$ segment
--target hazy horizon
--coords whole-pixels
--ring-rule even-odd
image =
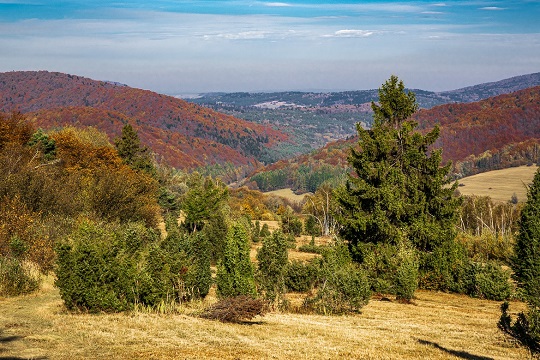
[[[433,91],[447,91],[540,71],[540,1],[358,1],[323,2],[308,0],[296,0],[284,2],[238,0],[203,1],[169,0],[116,2],[68,0],[60,1],[26,0],[0,0],[0,71],[27,70],[56,71],[121,83],[162,93],[176,95],[214,92],[339,91],[376,89],[392,74],[399,76],[407,87]]]

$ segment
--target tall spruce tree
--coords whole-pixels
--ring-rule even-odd
[[[362,260],[361,243],[384,243],[397,244],[405,239],[421,251],[428,251],[445,242],[454,238],[456,213],[461,200],[453,195],[458,183],[446,187],[449,182],[448,175],[451,165],[441,166],[442,152],[431,148],[439,135],[438,127],[424,135],[415,131],[417,123],[410,119],[418,107],[414,93],[406,91],[403,83],[394,75],[379,90],[379,104],[372,102],[374,121],[372,128],[368,131],[357,124],[359,150],[352,148],[348,159],[356,174],[349,177],[345,186],[338,190],[336,196],[341,210],[336,219],[342,224],[341,235],[348,242],[354,258],[358,261]]]
[[[519,286],[523,291],[523,297],[528,305],[528,312],[520,312],[516,320],[512,325],[512,320],[508,312],[508,302],[504,303],[502,307],[502,315],[498,325],[502,330],[515,338],[529,349],[532,354],[540,355],[540,169],[534,176],[533,183],[529,186],[527,194],[527,201],[521,213],[519,224],[519,230],[514,248],[515,253],[512,265],[514,272],[513,276]]]

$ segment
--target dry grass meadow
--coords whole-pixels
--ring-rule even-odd
[[[515,192],[520,202],[526,201],[526,186],[531,183],[538,166],[521,166],[500,170],[496,170],[467,177],[459,180],[460,185],[459,191],[464,195],[490,196],[493,200],[506,202],[509,201]]]
[[[176,313],[163,314],[143,312],[133,312],[117,314],[80,314],[66,312],[52,278],[48,277],[39,293],[13,298],[0,298],[0,360],[15,359],[470,359],[474,360],[503,359],[527,359],[528,353],[508,339],[497,329],[500,302],[475,299],[461,295],[424,291],[417,291],[413,304],[404,304],[385,298],[372,298],[359,314],[344,316],[327,316],[273,312],[245,324],[227,324],[197,317],[204,307],[216,301],[213,291],[204,301],[178,307]],[[526,200],[524,183],[530,183],[537,167],[520,167],[476,175],[460,180],[462,194],[488,195],[498,201],[508,201],[515,191],[520,201]],[[290,259],[307,260],[317,255],[290,251]],[[301,303],[301,294],[290,294],[291,304]],[[513,303],[510,308],[515,312],[525,308],[522,303]],[[331,238],[316,238],[316,244],[331,243]],[[309,236],[297,239],[299,245],[310,242]],[[277,222],[268,222],[271,231],[278,226]],[[257,247],[253,247],[251,256],[254,261]]]
[[[291,188],[288,188],[284,189],[276,190],[272,191],[263,193],[267,195],[272,195],[282,197],[288,199],[293,202],[299,202],[299,203],[303,201],[306,194],[302,194],[298,195],[293,192]]]
[[[245,324],[227,324],[200,318],[196,316],[205,304],[201,303],[179,308],[178,314],[134,313],[110,314],[73,314],[65,311],[57,290],[52,285],[53,280],[49,277],[40,292],[33,295],[0,300],[0,359],[477,359],[526,359],[528,354],[505,338],[496,326],[499,315],[499,302],[474,299],[465,296],[423,291],[418,291],[413,305],[373,298],[360,314],[333,317],[287,313],[272,313]],[[511,306],[515,310],[523,307],[519,303]],[[211,295],[207,303],[216,300]]]

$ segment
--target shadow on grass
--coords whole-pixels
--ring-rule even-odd
[[[464,351],[460,351],[449,349],[446,348],[434,342],[429,341],[420,339],[417,339],[418,343],[419,343],[423,345],[432,346],[440,350],[457,357],[462,359],[471,360],[495,360],[493,359],[494,358],[475,355]]]
[[[7,343],[22,339],[24,337],[20,336],[0,336],[0,343]]]
[[[23,339],[25,337],[21,336],[1,336],[2,330],[0,330],[0,344],[9,343],[19,340]],[[24,357],[6,356],[0,356],[0,360],[21,360],[28,359],[28,357]],[[41,360],[46,360],[49,358],[45,357],[32,357],[32,359]],[[5,349],[0,347],[0,353],[5,351]]]

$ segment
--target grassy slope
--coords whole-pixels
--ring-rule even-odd
[[[196,309],[185,309],[181,315],[135,314],[69,314],[65,312],[57,291],[50,278],[43,290],[36,295],[0,300],[0,358],[100,359],[199,359],[259,359],[263,358],[286,359],[322,359],[337,358],[360,359],[416,359],[420,358],[439,359],[524,359],[528,354],[507,341],[496,326],[499,314],[499,303],[449,294],[419,291],[414,306],[373,299],[359,315],[332,317],[308,315],[272,313],[250,325],[226,324],[190,316]]]
[[[536,166],[522,166],[518,167],[492,171],[471,176],[459,180],[459,183],[465,185],[458,188],[462,195],[468,195],[489,196],[496,201],[509,201],[514,193],[517,195],[519,201],[526,201],[526,185],[531,183],[537,168]]]
[[[266,192],[263,194],[268,195],[273,195],[282,197],[287,199],[293,202],[301,202],[303,201],[306,194],[297,195],[289,188],[285,188],[287,189],[283,189]]]

